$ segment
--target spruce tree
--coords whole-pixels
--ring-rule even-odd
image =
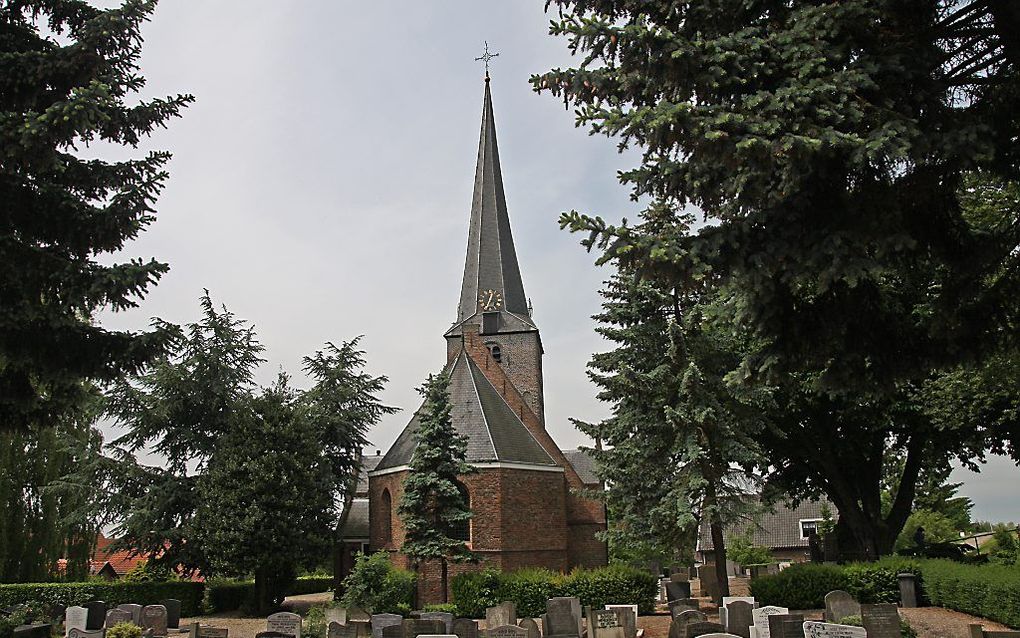
[[[80,147],[98,143],[136,147],[141,139],[177,115],[194,98],[184,95],[128,103],[145,85],[138,66],[142,25],[156,8],[154,1],[126,0],[118,7],[102,11],[81,0],[25,1],[5,2],[0,9],[0,198],[0,308],[0,429],[54,424],[65,410],[73,409],[87,394],[83,380],[107,380],[138,370],[155,357],[169,337],[162,329],[141,333],[106,330],[91,320],[100,307],[116,310],[132,307],[169,268],[164,262],[136,259],[114,264],[108,256],[120,251],[154,220],[154,201],[167,180],[168,152],[153,152],[136,159],[115,162],[88,158]]]
[[[477,471],[466,462],[466,439],[456,433],[450,417],[449,374],[445,372],[430,376],[419,390],[425,401],[418,413],[419,426],[415,434],[416,445],[403,486],[404,492],[397,509],[405,529],[405,540],[400,550],[417,565],[434,560],[440,561],[442,600],[447,601],[448,561],[462,562],[478,560],[457,532],[470,522],[471,514],[468,499],[462,490],[458,477]]]

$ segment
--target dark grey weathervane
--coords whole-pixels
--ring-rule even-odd
[[[477,61],[483,61],[485,65],[485,77],[487,81],[489,78],[489,69],[490,61],[494,58],[499,56],[499,53],[490,53],[487,41],[484,41],[484,54],[474,59]]]

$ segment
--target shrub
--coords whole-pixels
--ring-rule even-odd
[[[0,584],[0,609],[33,601],[46,605],[56,604],[79,605],[91,600],[102,600],[113,606],[126,603],[155,604],[164,599],[172,598],[182,600],[182,616],[193,616],[201,613],[201,605],[205,588],[204,583],[187,581],[154,583],[135,583],[119,581],[92,581],[65,583],[30,583]]]
[[[122,582],[158,582],[181,581],[180,576],[174,573],[170,568],[162,566],[152,566],[148,560],[144,560],[139,562],[123,576]]]
[[[945,560],[920,560],[920,568],[923,575],[923,592],[931,604],[982,617],[1016,628],[1020,628],[1020,570],[1013,566],[991,564],[983,565],[967,565]]]
[[[326,605],[315,605],[310,607],[303,620],[303,625],[301,634],[303,638],[327,638],[327,625],[325,613]]]
[[[250,609],[254,607],[254,582],[250,580],[219,579],[208,581],[206,585],[203,606],[208,613],[217,613],[242,609]],[[322,576],[305,576],[297,579],[288,590],[288,595],[298,595],[321,592],[330,590],[333,584],[332,577]]]
[[[768,548],[753,545],[752,539],[748,536],[741,536],[731,540],[727,549],[727,557],[742,566],[766,564],[773,562],[772,554]]]
[[[921,570],[917,560],[890,557],[871,563],[854,563],[844,566],[843,571],[846,581],[846,590],[857,600],[862,603],[897,603],[900,599],[898,574],[905,572],[913,573],[918,579],[918,587],[921,587]]]
[[[901,638],[917,638],[917,633],[907,621],[901,617],[900,622]],[[850,625],[858,627],[863,627],[862,617],[857,615],[842,618],[837,621],[839,624]]]
[[[386,552],[378,552],[370,555],[361,554],[357,556],[354,568],[343,582],[344,592],[341,602],[346,607],[359,607],[371,613],[405,613],[409,611],[413,602],[416,585],[415,573],[399,569],[392,565]]]
[[[433,604],[428,604],[423,607],[423,611],[428,612],[442,612],[456,614],[457,612],[457,608],[455,604],[451,603],[435,603]]]
[[[625,604],[638,604],[640,613],[653,613],[658,586],[657,577],[645,571],[618,565],[589,570],[577,569],[566,575],[535,568],[509,572],[491,570],[458,574],[452,581],[451,588],[458,614],[465,617],[482,618],[486,608],[507,600],[514,601],[519,615],[533,617],[544,614],[547,599],[556,596],[577,596],[584,606],[601,607],[608,603]]]
[[[9,613],[0,613],[0,638],[12,638],[14,629],[20,625],[37,623],[42,622],[50,622],[47,616],[46,610],[47,606],[37,601],[33,601],[20,604],[15,608],[9,610]]]
[[[800,563],[790,566],[777,574],[760,576],[750,582],[750,594],[763,605],[773,605],[787,607],[791,609],[815,609],[824,607],[824,596],[830,591],[837,589],[847,589],[848,585],[843,569],[837,566]]]
[[[141,638],[142,634],[142,628],[132,623],[118,623],[105,631],[105,638]]]

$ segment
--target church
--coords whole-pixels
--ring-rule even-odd
[[[581,496],[579,490],[600,488],[589,457],[578,450],[563,452],[546,430],[542,365],[543,344],[524,290],[503,189],[488,73],[485,80],[481,130],[468,232],[466,258],[456,319],[445,333],[453,426],[467,441],[467,461],[479,471],[461,478],[474,516],[462,534],[472,551],[482,557],[479,565],[450,565],[450,575],[488,567],[509,571],[527,567],[542,567],[564,572],[576,567],[593,567],[607,564],[607,545],[596,536],[607,527],[604,503]],[[363,476],[343,534],[348,549],[347,566],[352,551],[390,551],[393,563],[407,568],[408,560],[399,551],[405,535],[397,510],[410,460],[416,446],[417,414],[385,453],[365,457]],[[419,600],[424,604],[442,600],[437,566],[424,566],[419,581]]]

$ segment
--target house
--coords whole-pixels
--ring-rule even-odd
[[[757,516],[728,527],[724,530],[724,538],[728,544],[734,539],[750,537],[753,545],[768,548],[777,562],[805,562],[810,560],[809,535],[812,531],[816,531],[823,520],[823,508],[827,506],[835,519],[836,509],[824,499],[813,501],[803,501],[796,505],[781,502],[767,508]],[[703,520],[700,526],[695,556],[701,563],[715,563],[714,550],[708,522]]]

